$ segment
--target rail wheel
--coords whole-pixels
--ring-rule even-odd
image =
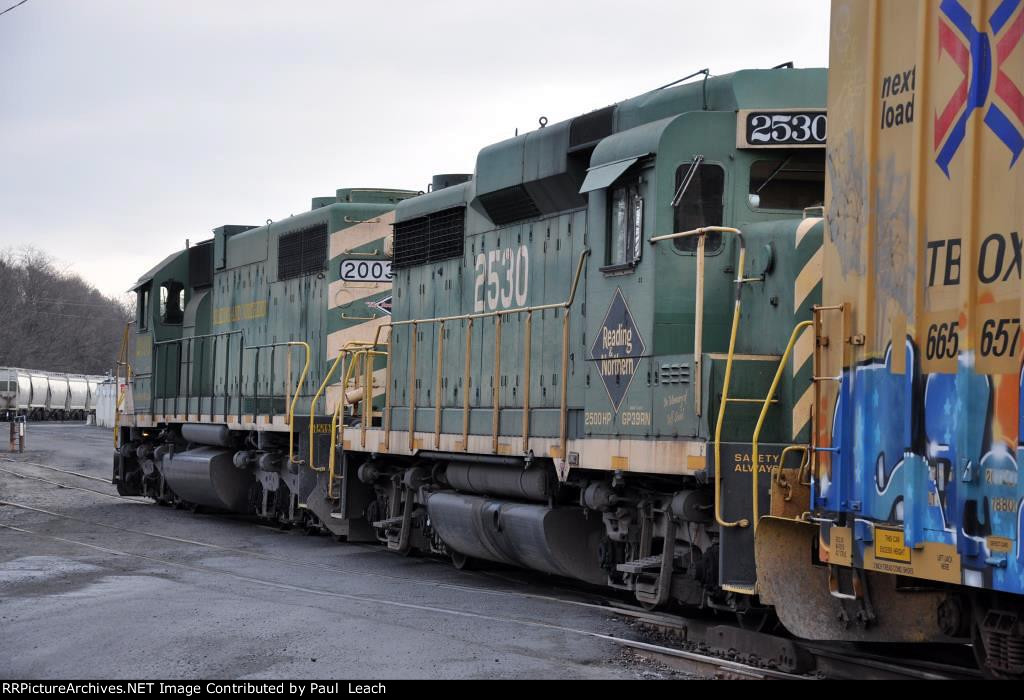
[[[470,570],[474,568],[473,563],[473,559],[470,557],[454,550],[450,550],[450,558],[453,565],[457,570]]]
[[[772,608],[754,603],[750,603],[736,610],[735,614],[739,625],[742,629],[754,632],[769,633],[774,631],[779,626],[779,620]]]

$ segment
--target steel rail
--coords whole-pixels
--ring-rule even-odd
[[[64,489],[68,489],[84,491],[112,498],[144,505],[148,505],[152,502],[141,497],[137,498],[122,496],[118,494],[113,494],[83,487],[65,484],[40,477],[25,474],[0,468],[0,472],[8,474],[18,478],[42,482]]]
[[[116,556],[140,559],[170,567],[206,574],[216,574],[261,587],[348,601],[380,608],[396,608],[445,616],[478,620],[489,623],[506,624],[553,631],[599,640],[622,646],[702,663],[712,667],[759,677],[767,677],[799,680],[807,677],[774,671],[716,657],[619,637],[613,635],[535,620],[499,616],[425,604],[420,604],[365,595],[344,593],[324,589],[285,583],[200,564],[191,564],[146,554],[132,552],[47,534],[16,526],[0,523],[0,528],[38,538],[73,545]]]
[[[115,525],[6,500],[0,500],[0,505],[122,532],[270,561],[340,573],[399,581],[439,588],[458,590],[494,596],[530,599],[598,610],[635,618],[642,624],[673,632],[685,629],[691,634],[703,626],[701,622],[684,617],[622,607],[620,601],[593,602],[513,590],[500,590],[442,582],[421,577],[405,577],[371,571],[338,567],[318,562],[278,556],[220,545],[209,542]],[[861,673],[866,669],[907,678],[932,679],[979,677],[981,671],[955,665],[909,660],[906,665],[870,654],[851,652],[831,647],[828,643],[796,641],[818,660],[826,661],[830,666],[837,665],[849,674]],[[691,661],[722,670],[763,678],[809,679],[814,677],[781,672],[755,665],[734,663],[711,654],[705,654],[643,642],[611,637],[618,643],[655,654]],[[1,469],[1,472],[58,486],[139,503],[146,501],[68,485]],[[43,467],[80,477],[93,479],[98,478],[31,462],[1,458],[5,461]],[[566,589],[566,593],[577,594],[574,590]],[[234,572],[223,571],[228,575],[235,576]],[[698,627],[690,629],[694,621]]]

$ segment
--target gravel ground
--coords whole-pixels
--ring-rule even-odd
[[[71,424],[30,424],[25,454],[0,453],[0,468],[78,488],[74,489],[0,472],[0,499],[51,513],[0,504],[0,549],[0,678],[323,678],[490,678],[623,679],[677,677],[671,671],[633,661],[619,645],[572,631],[577,630],[627,637],[634,635],[622,620],[602,610],[520,594],[569,596],[541,576],[508,570],[460,573],[439,560],[423,557],[404,558],[372,546],[336,543],[328,537],[281,531],[239,518],[189,513],[116,497],[112,485],[27,464],[35,462],[108,479],[111,470],[112,446],[110,430]]]

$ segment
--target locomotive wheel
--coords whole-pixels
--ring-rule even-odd
[[[760,606],[751,606],[745,610],[739,611],[735,613],[739,626],[745,630],[755,632],[769,633],[774,631],[777,627],[779,623],[777,616],[772,608]]]
[[[454,550],[450,550],[450,556],[453,566],[458,570],[470,570],[474,568],[473,559],[470,557]]]

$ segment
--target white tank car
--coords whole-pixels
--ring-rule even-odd
[[[9,368],[0,368],[0,420],[8,421],[15,412],[15,406],[18,386],[16,370]]]
[[[48,416],[50,408],[50,388],[48,375],[44,372],[30,372],[30,391],[28,404],[29,416],[31,420],[45,420]]]
[[[17,385],[13,408],[18,415],[25,415],[29,413],[31,409],[32,387],[31,375],[28,371],[20,369],[16,369],[12,371],[15,373]]]
[[[88,405],[88,399],[89,385],[86,377],[81,375],[67,375],[66,379],[68,386],[68,397],[66,409],[65,419],[70,420],[84,420]]]
[[[71,374],[5,367],[0,367],[0,420],[9,420],[12,416],[25,415],[30,420],[85,420],[89,414],[95,412],[100,385],[110,377],[95,375]]]
[[[68,375],[61,373],[48,373],[48,378],[50,394],[49,411],[48,418],[54,420],[65,420],[69,415],[70,396],[71,392]]]
[[[87,390],[86,413],[95,413],[98,396],[98,391],[100,383],[104,381],[105,377],[93,376],[86,376]]]

